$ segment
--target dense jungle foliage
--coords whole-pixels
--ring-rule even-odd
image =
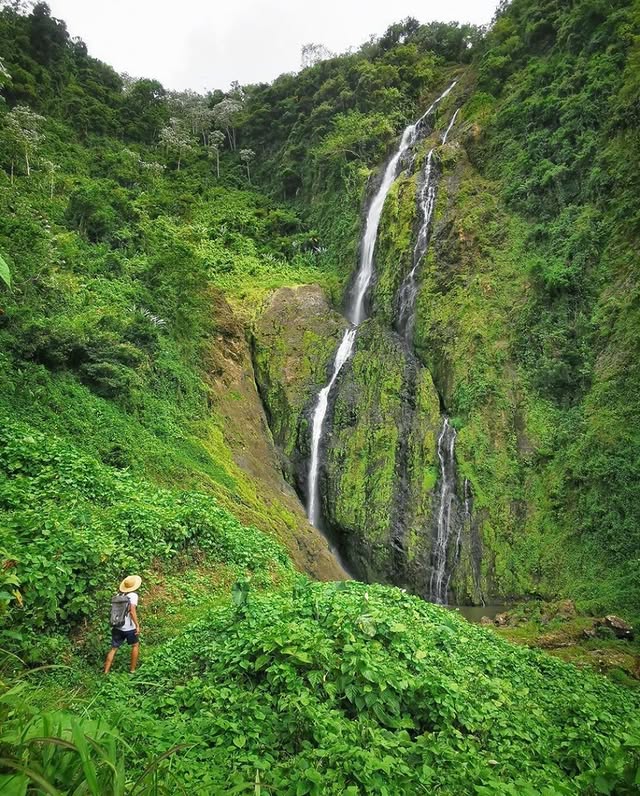
[[[286,484],[255,387],[250,340],[277,289],[316,285],[339,308],[354,267],[366,188],[402,129],[457,77],[460,141],[438,155],[443,175],[434,246],[424,267],[414,345],[458,429],[459,468],[472,485],[486,550],[483,586],[494,598],[575,598],[583,611],[621,611],[627,619],[640,618],[639,284],[636,253],[639,228],[640,6],[635,0],[503,3],[490,29],[406,20],[346,55],[323,57],[297,74],[202,97],[120,74],[92,57],[43,3],[4,2],[0,9],[0,790],[7,794],[387,794],[633,794],[640,788],[640,723],[637,692],[534,650],[521,648],[394,587],[335,582],[341,575]],[[125,676],[122,650],[109,679],[98,675],[105,655],[109,597],[121,576],[141,573],[142,664],[135,677]],[[305,395],[323,373],[338,323],[334,312],[327,327],[301,331],[295,366],[253,340],[253,355]],[[388,269],[411,238],[411,194],[400,180],[384,217],[380,280],[374,291],[376,322],[383,318]],[[285,411],[301,412],[274,377],[283,428],[295,428]],[[382,384],[389,370],[380,359],[370,368]]]

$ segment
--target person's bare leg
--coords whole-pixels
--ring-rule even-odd
[[[132,645],[131,652],[130,671],[131,673],[135,672],[137,664],[139,652],[139,644],[137,643]]]
[[[117,647],[112,647],[109,651],[106,657],[104,668],[104,673],[107,674],[109,673],[115,656],[117,652]]]

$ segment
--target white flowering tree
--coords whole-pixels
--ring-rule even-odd
[[[55,173],[59,170],[59,166],[53,162],[49,160],[45,160],[43,163],[48,177],[49,183],[50,197],[51,201],[53,198],[55,183]]]
[[[218,179],[220,176],[220,151],[224,145],[225,135],[221,130],[213,130],[209,135],[208,139],[209,153],[208,153],[211,158],[215,157],[216,163],[216,172]]]
[[[17,105],[5,117],[11,149],[11,183],[14,179],[14,165],[16,157],[24,157],[27,177],[31,176],[31,164],[30,160],[37,149],[39,143],[43,137],[40,128],[45,118],[37,114],[25,105]]]
[[[181,165],[181,161],[184,154],[193,148],[193,140],[190,132],[185,126],[182,120],[174,117],[169,120],[169,124],[161,129],[159,136],[159,143],[166,152],[174,152],[177,156],[177,169],[179,172]]]
[[[213,107],[212,112],[213,121],[216,126],[224,129],[228,138],[230,149],[235,152],[236,146],[236,140],[235,125],[238,116],[242,110],[243,106],[241,101],[231,97],[227,97]]]
[[[250,163],[255,159],[255,152],[251,149],[241,149],[239,155],[240,153],[240,158],[245,165],[247,170],[247,174],[250,185],[251,183]]]

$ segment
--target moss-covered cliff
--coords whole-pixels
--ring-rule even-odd
[[[336,391],[331,429],[327,436],[326,467],[322,484],[325,514],[331,526],[339,532],[349,559],[357,571],[369,580],[401,583],[424,595],[428,590],[433,494],[437,479],[436,438],[439,425],[439,402],[429,372],[420,367],[401,339],[373,318],[364,324],[359,332],[353,357],[345,367]]]
[[[636,394],[631,353],[637,349],[637,333],[632,333],[637,282],[632,276],[633,217],[628,199],[633,176],[618,159],[624,142],[634,151],[620,93],[632,93],[620,36],[629,12],[626,3],[600,27],[585,24],[579,15],[546,10],[549,38],[529,44],[523,31],[535,13],[523,0],[499,18],[480,63],[468,70],[387,197],[376,249],[376,277],[371,293],[372,318],[359,332],[355,353],[336,386],[326,441],[326,463],[322,484],[326,518],[342,538],[356,569],[370,579],[392,580],[422,593],[428,579],[435,507],[439,492],[436,439],[442,409],[456,428],[457,499],[473,510],[462,522],[460,554],[450,582],[454,600],[475,602],[526,596],[571,594],[593,608],[636,605],[637,585],[631,562],[637,558],[637,533],[633,529],[637,435],[630,419]],[[430,245],[418,273],[419,288],[413,337],[408,348],[393,332],[398,288],[411,266],[419,216],[415,200],[428,150],[433,146],[438,192]],[[562,80],[576,108],[597,101],[601,114],[588,116],[589,139],[600,144],[596,167],[569,149],[574,117],[562,101]],[[609,206],[604,199],[611,185],[601,182],[603,169],[615,163],[622,188]],[[547,142],[546,157],[537,156],[522,117],[536,128],[536,140]],[[456,106],[461,109],[447,145],[440,145],[440,137]],[[599,80],[610,87],[610,104],[593,93]],[[566,31],[575,30],[573,55],[566,56]],[[500,69],[511,78],[504,86],[491,79]],[[615,57],[594,56],[608,47]],[[622,225],[624,206],[631,224]],[[555,124],[551,113],[565,114]],[[531,63],[523,55],[532,46]]]
[[[282,455],[282,466],[290,482],[302,492],[306,489],[306,464],[309,448],[309,418],[317,394],[327,381],[337,345],[347,324],[340,314],[331,308],[323,290],[317,284],[292,288],[282,288],[272,294],[253,325],[252,338],[253,357],[257,384],[265,407],[274,439]]]

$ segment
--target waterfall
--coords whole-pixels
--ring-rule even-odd
[[[446,144],[447,138],[455,122],[457,116],[460,109],[458,107],[454,113],[448,126],[442,138],[442,145]]]
[[[386,197],[396,178],[404,157],[416,141],[424,121],[455,86],[455,80],[432,104],[418,120],[405,128],[398,147],[386,167],[379,187],[368,209],[364,232],[361,243],[361,253],[357,275],[347,316],[353,326],[346,330],[335,357],[331,377],[328,383],[319,393],[313,413],[311,454],[308,475],[308,518],[314,526],[319,527],[321,518],[319,486],[321,443],[330,394],[342,367],[351,355],[355,340],[357,327],[366,317],[365,301],[374,272],[374,254],[380,220]]]
[[[308,517],[313,525],[318,527],[320,523],[319,464],[320,444],[323,426],[328,406],[329,395],[343,365],[351,355],[356,333],[356,328],[346,330],[336,355],[331,378],[327,385],[320,391],[313,416],[311,458],[309,473]]]
[[[413,253],[413,267],[402,283],[398,294],[396,327],[399,333],[408,340],[412,337],[415,303],[418,291],[417,278],[418,269],[428,248],[431,221],[435,205],[436,193],[436,184],[433,178],[433,147],[427,155],[422,187],[419,193],[418,200],[421,216],[421,223]]]
[[[440,464],[440,496],[435,537],[431,560],[432,569],[430,583],[429,601],[441,604],[447,604],[447,589],[450,576],[446,579],[447,565],[447,553],[452,525],[459,525],[457,514],[456,478],[455,455],[456,430],[450,425],[448,417],[444,415],[442,427],[437,444],[437,451]]]
[[[396,329],[407,341],[411,340],[415,318],[415,305],[418,291],[417,276],[422,261],[428,250],[430,237],[432,219],[435,206],[437,191],[437,176],[433,161],[434,147],[427,154],[421,188],[418,194],[418,203],[420,218],[420,226],[413,252],[412,267],[409,273],[403,281],[398,293],[396,315]],[[454,113],[442,138],[443,146],[453,126],[459,111],[459,107]]]
[[[455,86],[457,81],[454,81],[434,102],[416,122],[407,126],[404,131],[398,149],[387,165],[379,189],[369,208],[362,240],[360,262],[354,290],[353,301],[348,316],[352,323],[356,326],[360,324],[365,316],[365,299],[373,276],[374,258],[374,251],[377,238],[379,224],[386,197],[398,174],[398,167],[407,151],[412,147],[416,140],[420,129],[424,121]]]
[[[463,504],[464,510],[463,515],[463,519],[456,522],[457,528],[453,558],[448,573],[444,590],[444,596],[446,601],[450,583],[454,568],[460,558],[463,526],[471,522],[471,492],[469,479],[465,478],[463,485]]]

